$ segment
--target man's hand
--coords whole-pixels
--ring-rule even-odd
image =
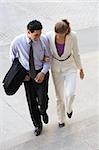
[[[24,81],[29,81],[30,79],[29,75],[26,75],[24,79]]]
[[[45,75],[43,72],[39,72],[35,78],[34,80],[38,83],[42,83],[44,79]]]

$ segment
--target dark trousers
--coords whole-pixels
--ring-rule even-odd
[[[48,107],[48,99],[49,101],[48,94],[48,84],[49,76],[49,72],[46,73],[48,74],[46,74],[43,82],[42,83],[38,83],[36,82],[32,79],[28,80],[30,81],[25,81],[24,84],[26,95],[27,100],[30,113],[31,117],[32,120],[35,127],[39,127],[41,123],[41,115],[45,113]]]

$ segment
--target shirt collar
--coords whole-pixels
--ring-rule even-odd
[[[26,33],[26,40],[27,44],[30,44],[31,41],[28,37]]]
[[[29,38],[26,33],[26,40],[29,45],[31,43],[31,39],[29,39]],[[36,41],[34,39],[33,42],[36,43],[41,40],[41,36],[40,39]]]

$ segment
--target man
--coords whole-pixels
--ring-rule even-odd
[[[44,59],[45,56],[49,56],[50,58],[50,55],[48,51],[48,46],[46,38],[45,39],[44,35],[41,35],[42,31],[42,25],[39,21],[35,20],[32,21],[27,24],[27,34],[24,34],[20,35],[13,40],[11,45],[10,52],[10,58],[12,62],[17,56],[21,64],[27,71],[27,75],[26,75],[24,80],[24,84],[26,95],[26,96],[31,117],[31,118],[35,127],[34,134],[37,136],[41,134],[43,126],[42,123],[41,116],[43,120],[46,125],[48,122],[48,116],[46,112],[46,111],[48,107],[48,85],[49,73],[48,71],[50,67],[50,63],[49,62],[45,62]],[[34,62],[34,70],[31,69],[31,64]],[[32,61],[31,63],[30,56],[33,55]],[[32,54],[30,54],[30,49],[32,49]],[[35,74],[33,78],[32,73],[36,73]]]

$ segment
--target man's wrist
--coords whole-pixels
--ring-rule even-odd
[[[45,77],[45,73],[41,71],[41,72]]]
[[[47,73],[46,69],[43,68],[41,71],[44,75]]]

